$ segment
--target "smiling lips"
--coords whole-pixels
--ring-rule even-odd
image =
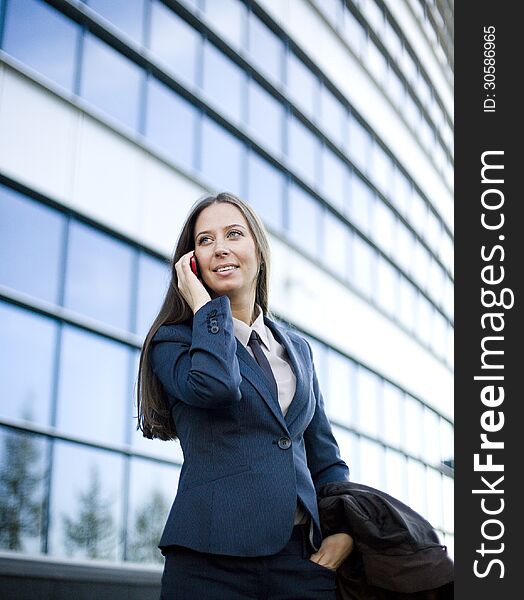
[[[221,273],[228,272],[237,269],[238,267],[237,265],[229,264],[224,264],[214,269],[214,272]]]

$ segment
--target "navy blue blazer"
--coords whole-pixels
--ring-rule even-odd
[[[265,316],[264,321],[287,351],[296,379],[296,392],[285,416],[259,365],[234,335],[230,299],[221,295],[204,305],[185,323],[161,326],[153,338],[150,354],[151,365],[167,394],[184,457],[176,495],[158,546],[161,550],[170,545],[177,544],[202,552],[241,556],[263,556],[277,553],[287,544],[291,534],[298,497],[311,517],[310,538],[315,549],[319,549],[322,539],[316,493],[322,484],[349,480],[349,468],[342,459],[327,416],[313,363],[311,348],[304,338]]]

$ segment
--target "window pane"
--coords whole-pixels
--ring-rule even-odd
[[[135,562],[164,564],[164,558],[157,546],[159,541],[178,486],[179,470],[176,466],[170,467],[146,460],[132,459],[130,473],[130,486],[128,524],[128,554],[127,559]]]
[[[88,5],[96,11],[139,44],[143,41],[144,0],[87,0]]]
[[[133,130],[138,129],[139,99],[143,72],[139,67],[109,46],[88,33],[84,40],[81,89],[80,94],[88,101]]]
[[[343,35],[346,41],[350,46],[358,57],[360,57],[366,43],[366,33],[360,22],[355,17],[351,11],[347,8],[344,9],[344,24]]]
[[[2,526],[0,530],[0,549],[34,554],[41,553],[41,541],[42,523],[45,512],[44,500],[45,490],[45,477],[47,469],[47,443],[44,437],[18,432],[0,426],[0,511]]]
[[[407,479],[407,469],[405,456],[400,453],[388,448],[385,452],[386,476],[386,487],[385,491],[389,494],[405,503],[408,503],[406,479]]]
[[[384,489],[385,481],[384,473],[385,461],[385,452],[382,446],[365,438],[361,438],[360,447],[362,470],[360,481],[365,484],[380,490]]]
[[[129,384],[130,350],[122,345],[95,335],[70,327],[65,327],[63,332],[60,365],[57,420],[57,426],[65,431],[100,442],[115,443],[125,443],[128,428],[126,408],[128,404]]]
[[[397,230],[396,243],[394,247],[394,258],[402,270],[408,275],[412,273],[414,264],[413,256],[414,252],[414,248],[416,241],[413,234],[401,221],[397,221]]]
[[[287,56],[287,92],[292,102],[310,118],[316,118],[317,112],[317,103],[319,87],[319,83],[318,79],[302,61],[296,57],[293,53],[289,52]]]
[[[386,254],[391,255],[395,244],[394,236],[396,228],[395,218],[390,208],[380,199],[373,205],[373,225],[371,229],[372,236],[375,242]]]
[[[205,0],[204,5],[204,10],[206,17],[210,22],[213,28],[237,48],[242,48],[244,45],[246,22],[246,7],[240,0],[221,0],[218,2],[215,0]]]
[[[347,116],[347,112],[345,108],[341,103],[326,87],[321,86],[321,124],[328,137],[338,146],[342,146],[344,140],[346,136]]]
[[[383,381],[382,385],[384,412],[384,438],[387,443],[400,448],[404,437],[403,424],[403,411],[402,392],[387,381]]]
[[[398,313],[398,271],[389,263],[382,256],[378,256],[378,275],[377,279],[378,287],[378,291],[377,295],[378,305],[388,314],[392,317],[396,317]]]
[[[365,173],[367,172],[369,166],[370,156],[371,138],[369,133],[352,115],[349,120],[348,143],[348,150],[349,156],[352,161],[359,169]]]
[[[426,518],[427,518],[426,489],[426,481],[425,468],[423,464],[408,457],[408,496],[409,500],[408,505],[414,510]]]
[[[293,241],[307,253],[316,257],[320,249],[319,244],[319,226],[321,219],[320,206],[316,200],[310,196],[296,185],[291,185],[289,191],[289,232]]]
[[[323,194],[339,211],[344,211],[345,203],[347,195],[348,171],[346,164],[324,145],[322,152],[322,182]]]
[[[282,60],[284,49],[283,42],[259,19],[251,11],[249,14],[249,52],[252,59],[255,64],[264,74],[278,84],[282,79]]]
[[[327,355],[327,363],[328,383],[327,394],[324,395],[329,416],[335,420],[348,426],[353,426],[355,423],[355,416],[353,412],[352,402],[353,398],[354,369],[353,364],[348,358],[329,348]]]
[[[343,428],[336,425],[332,425],[332,431],[338,446],[339,446],[341,456],[348,466],[350,471],[350,477],[352,481],[360,481],[358,474],[359,470],[358,459],[358,442],[356,436],[352,433]]]
[[[348,215],[351,221],[364,233],[368,233],[371,228],[371,210],[374,194],[370,187],[355,173],[352,173],[349,179],[349,192],[347,206]]]
[[[262,145],[270,149],[277,157],[281,157],[282,151],[284,114],[284,108],[280,102],[267,92],[253,80],[249,80],[248,113],[248,124],[257,139]]]
[[[81,313],[123,329],[130,328],[130,304],[133,251],[122,243],[80,223],[73,222],[70,227],[65,296],[65,306]]]
[[[318,185],[317,169],[319,156],[319,141],[313,133],[295,118],[290,115],[288,121],[288,156],[291,167],[296,173],[314,187]]]
[[[0,303],[0,354],[3,358],[0,362],[0,380],[2,384],[0,399],[0,415],[7,418],[24,419],[48,426],[50,417],[54,359],[56,348],[57,326],[54,321],[5,303]],[[32,359],[28,364],[28,352]]]
[[[448,421],[440,417],[440,442],[439,447],[441,452],[440,461],[449,463],[448,465],[453,461],[454,455],[454,438],[453,425]]]
[[[439,466],[441,456],[440,445],[440,420],[438,415],[434,411],[427,407],[424,407],[424,439],[423,448],[425,461],[437,467]]]
[[[237,65],[210,43],[205,43],[204,48],[203,79],[203,89],[211,104],[217,107],[218,111],[223,113],[232,120],[241,123],[243,115],[243,102],[245,73]]]
[[[148,85],[148,96],[146,122],[146,129],[145,133],[148,139],[173,160],[186,168],[191,169],[194,164],[195,128],[198,116],[196,109],[167,87],[154,78],[150,78]]]
[[[400,283],[399,291],[400,299],[400,312],[399,314],[401,322],[411,331],[415,328],[416,319],[415,319],[417,303],[417,292],[413,285],[404,277],[400,276]]]
[[[241,177],[243,152],[244,148],[240,141],[232,136],[224,129],[216,124],[208,118],[204,118],[202,140],[202,171],[207,180],[218,189],[228,191],[241,196],[241,187],[242,181]]]
[[[0,283],[50,302],[58,303],[60,271],[60,259],[63,240],[64,218],[60,213],[31,200],[16,192],[0,185],[0,257]]]
[[[159,0],[153,0],[151,15],[151,38],[150,47],[156,58],[163,62],[163,67],[184,81],[192,84],[196,84],[197,62],[197,56],[198,48],[201,37],[198,33]]]
[[[356,379],[357,383],[356,396],[358,404],[358,425],[361,430],[371,436],[378,436],[380,432],[379,414],[379,381],[376,375],[370,371],[360,366],[357,370],[357,375]]]
[[[22,2],[8,2],[5,20],[5,27],[3,41],[3,49],[8,53],[36,70],[67,90],[72,92],[74,83],[74,71],[77,37],[79,33],[79,27],[63,15],[46,4],[32,0],[26,0]]]
[[[163,300],[166,294],[171,275],[171,270],[169,264],[145,254],[141,253],[139,257],[139,270],[137,308],[137,324],[136,331],[141,336],[145,336],[151,326],[159,311]]]
[[[374,42],[369,37],[366,51],[367,55],[366,60],[369,71],[379,84],[384,84],[387,70],[387,63],[385,58],[381,51],[376,46]]]
[[[349,274],[350,241],[348,228],[345,224],[327,210],[324,210],[323,227],[323,249],[322,258],[328,268],[342,278],[346,278]]]
[[[385,196],[389,196],[389,191],[393,174],[393,164],[391,159],[379,145],[376,141],[372,146],[372,178],[378,188]]]
[[[359,236],[355,235],[353,238],[353,253],[352,258],[351,271],[354,275],[354,285],[364,294],[370,298],[374,297],[376,270],[376,251]]]
[[[247,199],[264,222],[278,231],[282,229],[284,178],[283,174],[276,169],[254,152],[250,152],[248,162],[248,190]]]
[[[409,214],[411,207],[411,195],[412,197],[411,183],[401,171],[396,167],[394,167],[393,178],[393,186],[389,193],[389,198],[391,199],[392,203],[402,215],[409,218]]]
[[[420,402],[411,396],[406,394],[404,398],[404,418],[405,416],[404,427],[405,431],[410,433],[404,437],[404,448],[406,452],[416,457],[422,456],[423,428],[424,427],[422,406]]]
[[[428,468],[426,472],[427,474],[427,493],[428,515],[428,519],[434,528],[442,528],[443,524],[443,496],[442,475],[434,469]]]
[[[51,489],[50,524],[49,536],[50,554],[73,557],[83,557],[91,559],[121,559],[120,533],[123,525],[121,496],[123,487],[123,457],[109,452],[93,450],[79,445],[55,441]]]

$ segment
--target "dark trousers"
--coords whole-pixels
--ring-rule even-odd
[[[307,535],[309,525],[294,525],[290,540],[282,550],[274,555],[259,557],[242,557],[198,552],[181,546],[171,546],[165,550],[165,564],[162,577],[161,600],[336,600],[336,571],[318,564],[308,559],[312,552]]]

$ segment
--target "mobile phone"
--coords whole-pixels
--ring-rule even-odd
[[[197,261],[195,256],[193,254],[190,258],[190,265],[191,269],[196,276],[200,278],[200,274]]]

